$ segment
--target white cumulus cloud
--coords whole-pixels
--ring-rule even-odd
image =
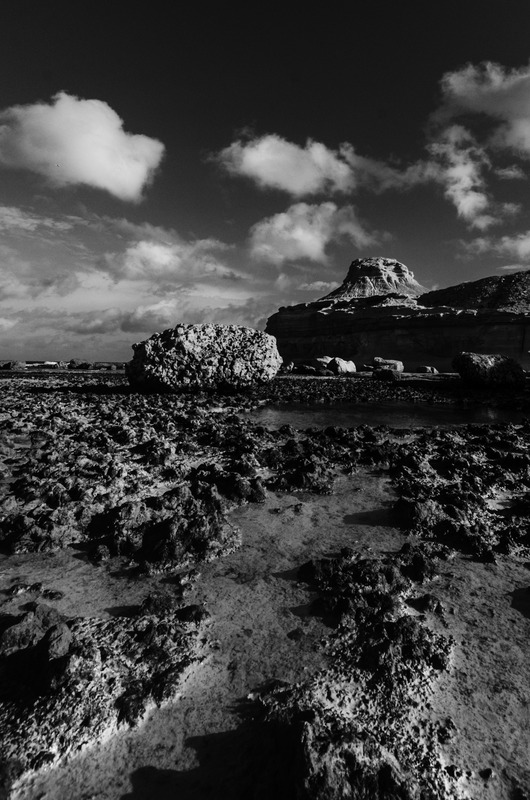
[[[0,164],[6,167],[26,169],[43,176],[55,187],[82,184],[104,190],[125,201],[139,201],[145,186],[151,181],[164,153],[163,143],[144,135],[124,132],[122,119],[106,102],[96,99],[84,100],[61,91],[53,97],[52,102],[13,106],[0,112]]]
[[[377,241],[377,235],[366,230],[357,217],[352,205],[339,208],[332,202],[311,205],[301,202],[291,206],[284,212],[276,214],[257,223],[251,228],[250,237],[251,254],[254,259],[266,261],[278,265],[286,261],[295,261],[303,258],[318,262],[326,262],[326,245],[345,237],[360,248],[373,244]]]
[[[239,140],[222,150],[218,156],[219,162],[232,174],[250,178],[263,188],[271,188],[280,189],[298,197],[319,193],[323,191],[346,192],[350,190],[355,182],[353,172],[343,153],[331,150],[324,145],[309,139],[304,148],[294,144],[275,134],[268,134],[246,142]]]
[[[280,189],[297,198],[322,193],[348,193],[362,186],[377,192],[393,189],[406,189],[430,179],[422,161],[404,168],[358,154],[352,145],[345,142],[336,151],[321,143],[308,139],[304,147],[290,142],[276,134],[268,134],[247,141],[237,140],[217,154],[217,160],[230,174],[249,178],[262,188]]]

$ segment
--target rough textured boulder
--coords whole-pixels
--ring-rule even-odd
[[[404,368],[403,362],[398,360],[390,359],[386,359],[379,357],[374,357],[373,361],[373,365],[375,370],[388,370],[396,372],[403,372]]]
[[[524,368],[530,369],[528,346],[530,339],[530,271],[523,271],[504,276],[494,276],[440,290],[425,293],[408,268],[393,259],[370,258],[354,260],[342,285],[321,299],[281,309],[268,319],[266,331],[276,337],[280,353],[285,359],[300,363],[327,352],[346,360],[354,360],[356,364],[369,364],[378,352],[404,362],[405,369],[412,370],[419,364],[428,364],[442,371],[450,371],[452,359],[461,351],[499,353],[519,361]]]
[[[27,366],[25,362],[13,360],[2,363],[1,368],[5,370],[16,371],[25,370]]]
[[[131,385],[141,390],[164,391],[204,388],[238,388],[269,381],[275,376],[282,363],[274,337],[255,329],[233,325],[205,324],[183,324],[153,335],[147,340],[133,345],[134,357],[126,366],[126,373]]]
[[[354,362],[350,360],[346,360],[336,357],[329,362],[326,368],[336,375],[348,374],[352,374],[356,372],[356,366]]]
[[[453,362],[453,366],[465,382],[483,386],[513,387],[523,385],[525,381],[525,374],[520,364],[513,359],[497,354],[490,355],[467,352],[462,352],[456,356]]]

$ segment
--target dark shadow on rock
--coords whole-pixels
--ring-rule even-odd
[[[186,770],[159,769],[149,765],[136,770],[130,776],[132,791],[122,796],[121,800],[206,800],[278,800],[291,800],[296,796],[294,776],[296,743],[291,731],[276,724],[246,719],[234,730],[189,738],[186,742],[186,746],[195,750],[198,765]]]
[[[66,384],[58,386],[34,386],[26,388],[29,394],[48,394],[65,393],[107,395],[117,394],[122,395],[128,395],[136,393],[129,385],[123,384],[110,385],[102,384],[91,385],[88,383],[84,385],[70,385]]]
[[[298,582],[299,580],[298,575],[299,567],[295,567],[295,568],[279,572],[273,572],[272,577],[288,581]]]
[[[387,508],[383,508],[343,515],[343,523],[347,525],[376,526],[391,527],[390,509],[393,503],[389,503]]]
[[[526,617],[530,619],[530,587],[524,587],[510,592],[512,599],[511,607],[518,611]]]
[[[124,605],[120,606],[108,607],[104,609],[105,612],[114,617],[134,617],[138,615],[140,611],[140,605]]]
[[[290,607],[289,610],[292,614],[301,619],[306,619],[311,616],[317,618],[325,625],[330,628],[336,628],[338,623],[338,617],[329,612],[322,598],[316,597],[314,600],[306,604],[294,607]]]

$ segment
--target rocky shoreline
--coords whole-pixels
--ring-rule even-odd
[[[310,612],[330,626],[319,647],[326,666],[294,684],[255,687],[246,707],[249,742],[246,772],[235,780],[230,796],[333,798],[522,798],[530,783],[527,763],[505,754],[506,730],[492,731],[499,764],[480,762],[480,742],[471,742],[452,715],[433,713],[443,685],[448,707],[465,708],[459,663],[463,626],[451,600],[451,584],[443,575],[468,571],[484,593],[513,582],[515,616],[508,621],[503,608],[496,610],[521,648],[529,625],[524,586],[529,550],[530,447],[528,423],[407,430],[368,426],[270,430],[252,421],[245,412],[266,404],[400,401],[463,406],[477,404],[516,407],[525,415],[530,407],[530,393],[524,386],[510,393],[470,391],[454,376],[403,377],[392,384],[361,376],[338,378],[278,377],[269,384],[237,393],[137,394],[118,376],[55,375],[35,376],[11,375],[3,384],[0,518],[2,545],[0,667],[5,688],[0,703],[3,796],[38,796],[17,793],[31,775],[51,774],[84,748],[143,721],[149,710],[173,702],[190,674],[200,671],[209,648],[208,613],[195,596],[207,565],[237,553],[243,536],[234,521],[233,509],[295,494],[302,509],[309,496],[331,497],[338,481],[361,476],[365,486],[377,475],[389,480],[394,497],[388,511],[388,549],[371,552],[367,542],[299,563],[298,581],[314,597]],[[77,553],[87,571],[113,582],[123,597],[121,611],[91,616],[42,581],[23,580],[21,565],[38,564],[46,575],[44,560],[64,551]],[[476,612],[472,646],[480,647],[492,619]],[[511,714],[524,742],[525,673],[520,675],[520,708]]]

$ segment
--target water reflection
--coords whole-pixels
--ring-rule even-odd
[[[328,426],[351,427],[364,424],[373,426],[386,425],[396,428],[439,427],[448,428],[466,424],[521,423],[524,414],[520,411],[483,406],[464,408],[450,405],[444,406],[436,406],[425,404],[395,402],[391,403],[365,404],[345,403],[321,407],[297,405],[269,406],[252,412],[250,416],[254,421],[268,428],[278,428],[285,424],[289,424],[296,428],[318,427],[323,428]]]

